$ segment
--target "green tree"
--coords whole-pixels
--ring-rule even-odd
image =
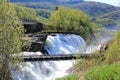
[[[86,39],[87,38],[91,37],[92,33],[92,28],[94,25],[94,24],[91,20],[90,16],[83,12],[75,9],[71,9],[62,7],[58,7],[58,9],[54,12],[52,14],[48,22],[49,27],[47,28],[50,29],[59,31],[63,31],[72,32],[79,33],[82,37]]]
[[[26,18],[35,19],[37,18],[36,11],[34,9],[30,8],[23,7],[21,6],[16,6],[15,4],[15,8],[17,12],[18,17],[22,18]]]
[[[20,38],[23,37],[24,37],[24,30],[23,26],[22,26],[20,21],[18,17],[17,16],[16,10],[14,9],[14,5],[10,4],[11,3],[6,0],[0,0],[0,80],[11,80],[12,78],[10,74],[10,69],[9,71],[10,65],[14,64],[18,61],[15,57],[15,59],[11,58],[11,55],[14,54],[18,54],[21,52],[23,45],[24,47],[24,41]]]

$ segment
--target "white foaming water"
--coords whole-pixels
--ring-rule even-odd
[[[21,67],[19,71],[14,69],[13,71],[12,69],[12,75],[14,80],[55,80],[55,78],[61,77],[66,75],[70,73],[66,72],[67,70],[73,66],[72,62],[69,60],[66,61],[45,61],[39,62],[41,61],[37,62],[39,61],[35,62],[23,62],[20,67]],[[27,55],[31,55],[29,54],[35,55],[42,54],[39,52],[33,52],[35,53],[31,52],[26,52],[23,54]]]
[[[72,34],[70,35],[71,34],[66,35],[60,34],[56,34],[56,36],[48,36],[45,46],[45,48],[50,55],[59,54],[70,54],[81,53],[85,52],[85,45],[86,47],[85,42],[83,38],[77,35]]]
[[[21,70],[17,71],[12,71],[12,75],[14,80],[55,80],[55,78],[62,77],[70,73],[70,72],[67,71],[72,67],[73,67],[73,63],[69,60],[67,61],[45,61],[39,62],[41,61],[37,62],[24,62],[20,65],[23,65],[21,66]],[[48,52],[50,55],[59,54],[70,54],[81,53],[85,52],[85,45],[86,47],[84,39],[77,35],[71,34],[72,35],[67,34],[69,35],[56,34],[56,36],[48,36],[48,37],[45,44],[45,48]],[[27,52],[23,54],[26,55],[43,55],[39,52],[33,53],[34,52],[29,53],[31,52]],[[90,47],[86,49],[93,51],[94,50],[96,49],[91,50],[92,48]],[[90,52],[89,50],[88,52]]]
[[[89,54],[94,52],[95,51],[100,49],[101,45],[95,45],[97,46],[93,45],[95,46],[90,46],[86,47],[86,54]]]

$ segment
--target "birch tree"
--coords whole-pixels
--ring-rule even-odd
[[[15,59],[13,61],[13,58],[9,57],[13,54],[19,54],[21,52],[24,42],[25,41],[21,40],[21,37],[24,37],[24,29],[22,25],[21,26],[21,22],[17,16],[17,14],[13,4],[12,4],[7,0],[0,0],[0,80],[12,80],[11,74],[10,73],[9,66],[16,63],[19,60]]]

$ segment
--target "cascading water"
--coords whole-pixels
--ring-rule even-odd
[[[56,34],[56,36],[48,36],[47,40],[45,44],[45,48],[50,55],[59,54],[72,54],[85,52],[85,45],[86,47],[85,42],[83,38],[77,35],[72,34],[70,35],[71,34],[66,35],[60,34]]]
[[[15,71],[12,70],[13,79],[16,80],[55,80],[55,78],[61,77],[66,75],[70,73],[68,71],[73,65],[73,64],[70,60],[68,61],[50,61],[34,62],[24,62],[21,64],[22,66],[21,70],[17,71],[13,70]],[[77,35],[71,34],[66,35],[60,34],[55,34],[53,37],[52,35],[48,36],[48,37],[45,44],[45,48],[48,52],[50,55],[61,54],[70,54],[81,53],[85,52],[85,42],[83,38]],[[31,52],[27,52],[23,54],[29,55],[27,54],[43,55],[39,52],[33,53],[34,52],[29,53]]]

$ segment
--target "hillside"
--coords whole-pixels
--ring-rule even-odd
[[[26,18],[36,20],[39,22],[44,23],[46,23],[47,19],[41,16],[37,15],[36,10],[35,9],[23,7],[14,5],[15,8],[17,12],[18,17],[21,18]]]
[[[105,13],[111,12],[117,10],[117,7],[107,4],[103,3],[90,1],[88,1],[78,4],[71,5],[67,6],[69,7],[81,10],[87,13],[91,16],[95,17],[101,15]]]
[[[118,9],[117,7],[107,4],[98,2],[89,1],[85,1],[85,2],[73,4],[74,5],[66,4],[61,4],[62,7],[63,6],[76,9],[81,10],[89,14],[89,15],[94,17],[102,15],[102,14],[114,11]],[[40,9],[54,10],[56,7],[56,6],[60,6],[59,4],[55,4],[48,2],[38,2],[40,3],[36,2],[32,3],[34,2],[18,2],[15,4],[20,5],[32,8],[37,9],[41,8]]]
[[[58,5],[48,2],[38,2],[40,3],[36,2],[17,2],[14,4],[21,6],[23,6],[36,9],[42,9],[53,10],[57,7],[55,6],[59,6]]]
[[[90,1],[86,1],[84,2],[71,5],[69,4],[64,4],[58,5],[60,4],[51,3],[50,1],[46,2],[29,2],[25,1],[27,2],[16,2],[15,4],[22,6],[23,6],[35,9],[37,13],[37,15],[47,18],[49,18],[51,14],[51,11],[52,13],[54,9],[55,10],[57,6],[62,6],[76,9],[81,10],[85,12],[94,18],[94,21],[99,24],[102,24],[104,26],[113,26],[120,25],[120,19],[119,21],[120,17],[120,8],[118,7],[113,6],[108,4],[97,2]],[[64,1],[62,0],[58,0],[62,2]]]
[[[60,3],[65,4],[71,4],[80,3],[84,1],[82,0],[9,0],[12,2],[50,2],[58,4],[62,4]]]
[[[99,17],[100,18],[107,18],[112,19],[118,21],[116,20],[120,20],[120,9],[117,10],[109,13],[107,13]]]
[[[114,26],[120,26],[120,9],[118,9],[118,10],[107,13],[106,13],[102,15],[97,18],[96,17],[96,22],[103,25],[107,27]]]

